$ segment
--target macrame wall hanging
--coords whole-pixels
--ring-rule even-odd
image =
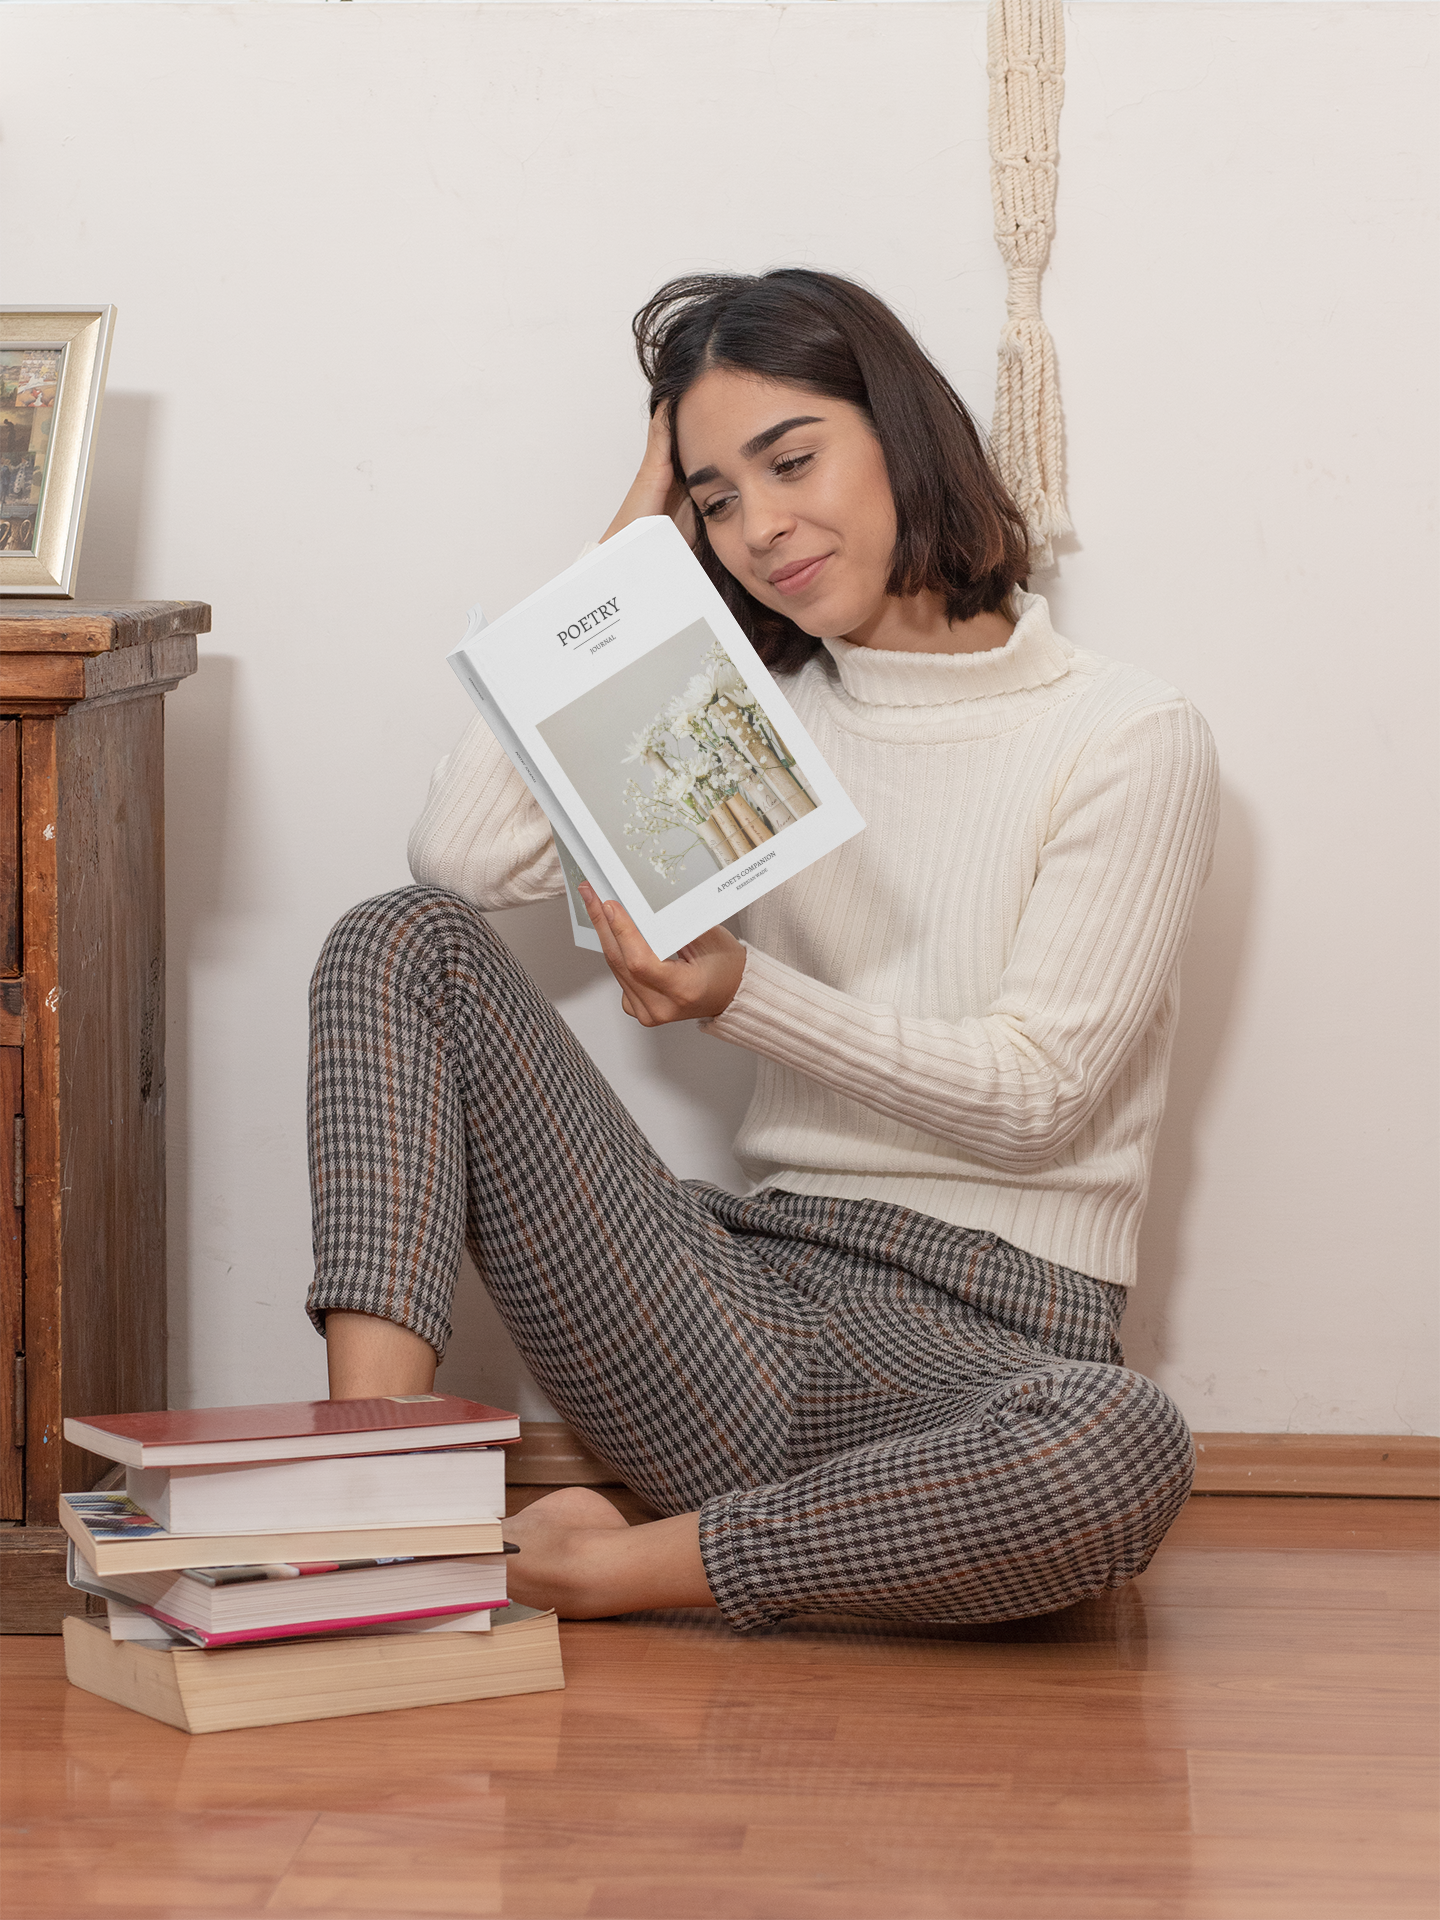
[[[991,0],[988,19],[989,133],[996,240],[1007,268],[1007,318],[1001,337],[991,444],[998,471],[1024,514],[1029,529],[1033,570],[1053,564],[1053,540],[1072,529],[1064,499],[1062,426],[1053,343],[1040,315],[1039,287],[1054,230],[1060,110],[1063,101],[1064,35],[1061,0]]]

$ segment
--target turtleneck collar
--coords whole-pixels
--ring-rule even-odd
[[[946,705],[1043,688],[1064,676],[1072,665],[1072,650],[1052,629],[1046,600],[1038,594],[1016,593],[1021,615],[1005,647],[981,653],[925,653],[884,651],[829,638],[822,643],[835,662],[843,690],[856,702],[879,707],[922,707]]]

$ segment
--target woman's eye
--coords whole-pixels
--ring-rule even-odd
[[[698,509],[702,518],[708,520],[712,520],[721,516],[733,503],[736,496],[732,494],[708,502]]]
[[[808,452],[783,456],[774,463],[773,472],[782,479],[795,478],[813,459],[815,454]]]

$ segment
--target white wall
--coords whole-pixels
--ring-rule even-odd
[[[986,174],[983,7],[9,7],[6,38],[44,57],[6,63],[5,296],[18,301],[117,301],[118,326],[82,582],[85,595],[203,596],[216,609],[199,676],[170,698],[172,1398],[186,1404],[322,1392],[322,1347],[301,1317],[309,1238],[304,1152],[305,980],[326,927],[352,899],[405,880],[404,832],[466,709],[440,659],[473,597],[499,610],[567,559],[607,519],[637,453],[644,411],[626,321],[654,284],[681,269],[806,261],[857,273],[896,304],[987,418],[1002,300]],[[1128,1343],[1203,1429],[1433,1431],[1432,573],[1433,275],[1426,237],[1433,9],[1400,4],[1071,6],[1058,239],[1044,297],[1061,359],[1076,539],[1050,584],[1062,632],[1178,680],[1212,720],[1227,770],[1223,837],[1186,969],[1186,1006]],[[568,951],[559,907],[507,916],[510,936],[680,1172],[734,1180],[726,1143],[746,1097],[745,1057],[690,1032],[631,1029],[597,960]],[[541,1411],[471,1288],[447,1380]]]

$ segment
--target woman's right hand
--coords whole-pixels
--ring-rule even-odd
[[[695,527],[693,507],[689,495],[672,466],[669,404],[663,402],[651,418],[645,452],[636,477],[602,539],[602,543],[637,519],[648,516],[667,515],[673,519],[689,544],[694,545]]]

